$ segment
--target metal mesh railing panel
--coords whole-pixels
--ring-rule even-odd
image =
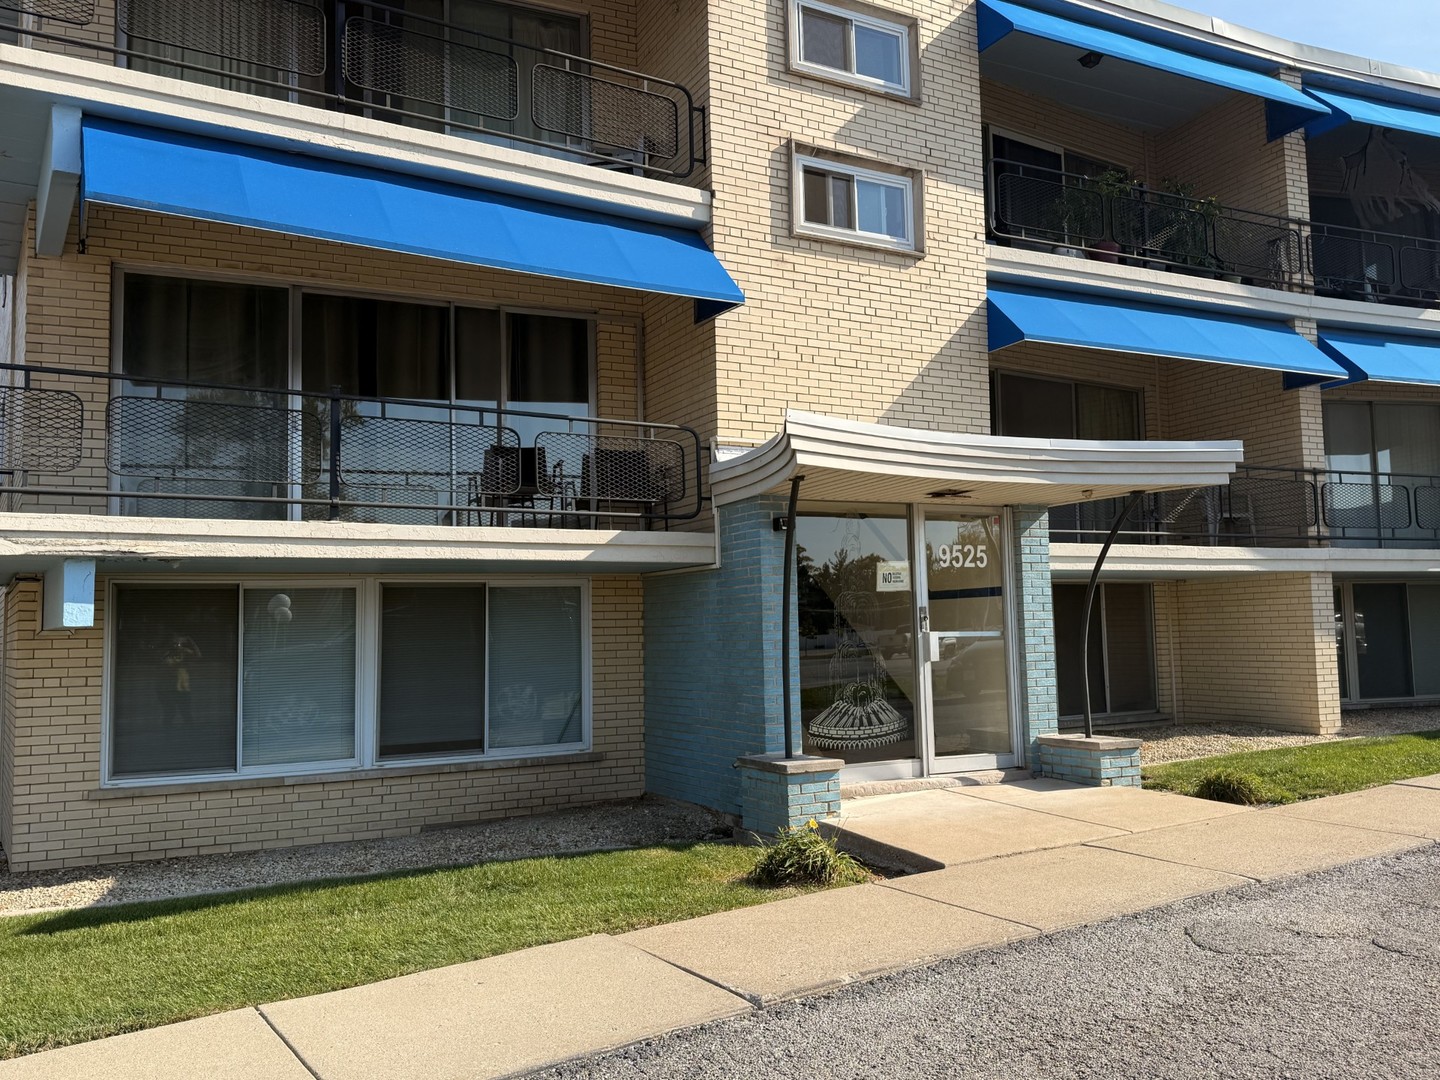
[[[1148,200],[1113,199],[1111,205],[1114,239],[1125,248],[1174,262],[1185,263],[1202,263],[1211,257],[1207,215],[1183,205]]]
[[[1061,242],[1086,245],[1106,238],[1105,199],[1101,194],[1073,184],[1017,173],[1002,173],[996,180],[996,219],[1002,227],[1029,235],[1040,234]]]
[[[558,496],[573,493],[582,499],[645,503],[672,503],[684,497],[686,489],[684,449],[680,444],[666,440],[635,437],[595,435],[577,432],[541,432],[535,439],[537,451],[543,449],[551,460],[565,463],[568,470],[579,468],[579,475],[550,474],[541,478],[541,493]]]
[[[1328,228],[1310,235],[1311,269],[1317,288],[1362,290],[1367,287],[1393,287],[1397,279],[1394,251],[1390,246],[1366,240],[1361,237],[1336,233]]]
[[[79,395],[69,391],[21,387],[0,386],[0,471],[32,471],[46,473],[65,473],[79,468],[83,455],[84,404]]]
[[[447,492],[465,488],[470,477],[480,478],[480,493],[501,495],[516,492],[520,485],[519,464],[512,467],[506,463],[518,461],[520,443],[518,433],[507,427],[452,423],[447,420],[428,420],[392,417],[350,417],[343,421],[340,443],[340,480],[344,487],[419,488]],[[392,501],[431,501],[406,498]]]
[[[340,506],[337,520],[356,523],[437,525],[452,511],[445,508],[464,506],[465,490],[447,487],[442,478],[397,478],[359,483],[345,482],[340,485],[338,497],[342,502],[404,504],[399,506]],[[308,521],[331,520],[331,512],[327,505],[311,502],[303,506],[301,518]],[[304,486],[302,497],[311,500],[329,500],[331,492],[327,481]]]
[[[1248,476],[1242,474],[1233,476],[1221,502],[1220,535],[1241,536],[1247,535],[1281,537],[1306,535],[1316,524],[1316,511],[1313,487],[1309,481],[1298,479]]]
[[[532,72],[532,119],[541,130],[585,140],[598,149],[612,147],[662,159],[674,158],[679,152],[680,116],[678,103],[669,96],[574,70],[539,63]]]
[[[1440,247],[1409,245],[1401,248],[1399,255],[1400,273],[1401,284],[1406,288],[1425,293],[1440,294]]]
[[[1250,219],[1232,212],[1221,212],[1212,223],[1215,253],[1222,271],[1270,281],[1285,281],[1300,267],[1300,234],[1293,226]]]
[[[1415,524],[1422,529],[1440,530],[1440,487],[1429,485],[1415,487],[1413,491],[1415,506]]]
[[[374,20],[356,17],[346,20],[342,42],[342,72],[349,82],[366,90],[427,103],[502,121],[515,120],[518,114],[518,65],[512,57],[432,34],[414,31]]]
[[[1402,529],[1411,526],[1411,517],[1408,487],[1383,483],[1359,483],[1329,482],[1322,485],[1325,525],[1339,529]]]
[[[313,477],[320,461],[320,421],[317,415],[299,410],[221,402],[125,396],[111,398],[106,410],[107,440],[107,467],[116,475],[189,480],[227,480],[269,485],[282,485]]]
[[[320,76],[326,71],[326,17],[321,7],[306,0],[117,0],[117,18],[120,28],[131,37],[299,75]]]
[[[48,19],[80,26],[88,25],[95,17],[95,0],[0,0],[0,9],[18,12],[43,19]]]

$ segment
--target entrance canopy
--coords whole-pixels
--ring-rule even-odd
[[[1284,323],[1198,310],[1179,308],[1116,297],[1046,290],[1013,285],[991,286],[988,291],[989,348],[994,353],[1023,340],[1273,370],[1287,374],[1286,386],[1346,379],[1348,371]]]
[[[717,507],[762,494],[784,492],[793,476],[804,475],[803,498],[817,500],[899,503],[919,502],[953,506],[1052,506],[1120,496],[1134,490],[1179,490],[1226,484],[1243,455],[1241,442],[1120,442],[969,435],[853,421],[789,410],[782,433],[760,446],[711,466],[712,497]]]
[[[514,196],[217,139],[88,117],[83,120],[83,200],[197,218],[542,276],[694,298],[702,318],[744,302],[743,294],[698,233]]]

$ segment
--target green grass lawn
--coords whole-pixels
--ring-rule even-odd
[[[269,1001],[308,995],[593,933],[614,933],[794,895],[795,890],[760,890],[740,880],[754,864],[757,849],[720,844],[697,844],[578,856],[518,860],[353,880],[310,883],[174,901],[85,909],[58,914],[0,919],[0,1058]]]
[[[1144,787],[1193,795],[1198,781],[1208,773],[1225,769],[1255,776],[1266,802],[1284,803],[1353,791],[1400,780],[1440,773],[1440,731],[1356,739],[1291,748],[1256,751],[1143,767]]]

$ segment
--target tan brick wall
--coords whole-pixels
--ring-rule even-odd
[[[1216,197],[1225,206],[1278,215],[1287,215],[1290,189],[1285,140],[1267,141],[1264,102],[1248,95],[1235,94],[1188,122],[1154,137],[1152,183],[1169,178],[1195,184],[1195,195],[1200,198]]]
[[[9,850],[12,846],[12,822],[13,818],[15,733],[13,722],[15,703],[13,694],[14,682],[7,662],[11,653],[14,630],[10,618],[12,588],[0,589],[0,849]]]
[[[96,798],[100,785],[102,655],[105,583],[97,582],[97,626],[68,635],[36,635],[39,588],[31,583],[7,591],[5,634],[5,724],[0,748],[9,764],[0,803],[8,831],[3,840],[12,870],[85,865],[411,834],[426,827],[528,813],[638,795],[643,791],[642,588],[636,576],[593,579],[593,748],[605,758],[590,762],[250,786],[219,784],[183,794],[128,794]]]
[[[1150,173],[1150,141],[1140,131],[1065,107],[1062,103],[986,79],[980,81],[984,123],[1024,139],[1027,135],[1042,143],[1056,145],[1087,157],[1129,169],[1137,179],[1146,179]]]
[[[1176,584],[1175,628],[1178,636],[1179,718],[1186,722],[1239,722],[1264,724],[1320,733],[1333,733],[1340,725],[1339,684],[1334,633],[1332,582],[1329,574],[1255,574],[1239,580],[1190,580]]]
[[[905,101],[788,72],[784,0],[739,0],[711,11],[710,44],[715,249],[750,298],[746,306],[720,317],[715,329],[719,433],[723,438],[761,440],[778,432],[787,406],[843,417],[964,431],[988,428],[980,111],[973,3],[945,4],[930,0],[897,0],[886,7],[919,20],[921,103]],[[925,250],[922,256],[791,236],[791,141],[923,172]]]
[[[1305,467],[1313,450],[1312,411],[1308,406],[1319,394],[1313,389],[1283,391],[1280,373],[1212,363],[1165,361],[1162,391],[1165,403],[1164,438],[1178,440],[1241,439],[1244,443],[1246,464],[1284,468]]]

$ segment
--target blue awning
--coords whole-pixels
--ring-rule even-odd
[[[178,215],[536,275],[694,298],[699,318],[742,304],[744,296],[699,233],[386,171],[216,139],[87,117],[84,121],[82,198],[88,201]]]
[[[1076,47],[1258,97],[1283,108],[1270,113],[1267,126],[1272,139],[1303,125],[1306,121],[1329,112],[1325,106],[1277,78],[1242,67],[1221,62],[999,0],[981,0],[977,5],[980,48],[982,52],[1010,33],[1017,31]]]
[[[1408,337],[1339,329],[1322,329],[1319,336],[1320,347],[1350,372],[1350,381],[1368,381],[1440,386],[1440,337]]]
[[[1308,92],[1331,109],[1331,115],[1307,123],[1307,132],[1314,136],[1349,122],[1354,122],[1405,131],[1425,136],[1440,137],[1440,98],[1436,101],[1433,109],[1395,103],[1329,89],[1307,88]]]
[[[1145,303],[1106,296],[1051,291],[1016,285],[991,286],[988,291],[989,347],[993,353],[1023,340],[1273,370],[1285,373],[1287,387],[1347,378],[1348,371],[1284,323]]]

